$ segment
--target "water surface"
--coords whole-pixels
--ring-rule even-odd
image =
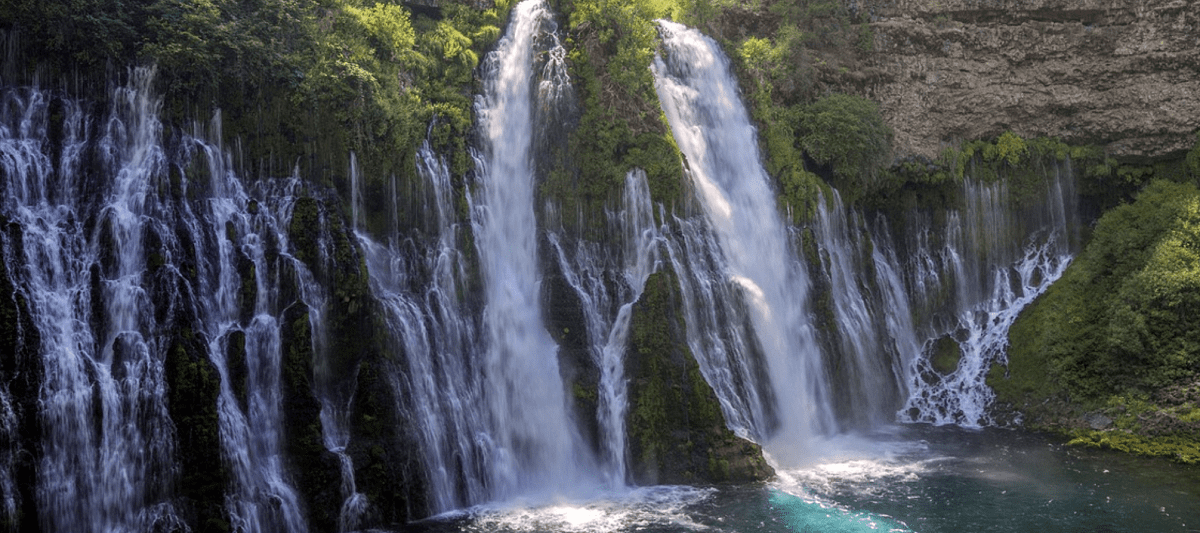
[[[1180,533],[1200,531],[1200,468],[1106,451],[1065,446],[1058,438],[1007,430],[970,430],[904,425],[865,437],[839,437],[824,444],[831,450],[804,466],[780,470],[776,478],[766,483],[712,487],[649,487],[598,496],[590,501],[516,502],[477,508],[425,521],[417,526],[432,532],[689,532],[799,532],[850,533],[876,531],[935,533],[961,532]]]

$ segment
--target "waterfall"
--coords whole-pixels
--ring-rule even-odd
[[[283,454],[281,367],[282,351],[279,318],[280,278],[288,273],[279,263],[287,263],[291,270],[304,268],[289,256],[276,256],[272,249],[286,246],[283,212],[272,208],[289,204],[299,180],[258,186],[267,207],[259,208],[234,175],[228,154],[220,144],[220,113],[212,121],[213,131],[204,136],[198,132],[187,141],[206,165],[213,195],[204,203],[209,211],[201,216],[192,234],[223,237],[199,240],[195,256],[202,258],[199,294],[213,294],[212,298],[202,299],[209,354],[222,379],[218,405],[222,455],[230,466],[231,486],[225,498],[233,526],[246,532],[307,531],[298,496],[289,481]],[[214,250],[199,246],[206,241],[217,246]]]
[[[132,70],[130,83],[112,89],[112,108],[103,116],[86,114],[86,104],[33,89],[6,89],[0,147],[7,193],[3,212],[15,224],[7,231],[20,237],[20,247],[6,239],[5,262],[16,291],[27,303],[33,328],[25,339],[41,339],[34,349],[44,376],[37,415],[44,430],[36,491],[38,515],[43,529],[81,531],[145,531],[186,527],[178,493],[194,494],[198,486],[178,486],[185,471],[229,483],[208,503],[223,507],[230,524],[240,531],[307,531],[306,521],[283,456],[280,322],[280,281],[304,267],[278,250],[287,243],[279,211],[261,207],[240,185],[221,141],[219,112],[208,130],[164,135],[157,118],[159,103],[151,90],[153,68]],[[205,405],[187,405],[188,396],[171,406],[168,369],[189,364],[203,374],[211,368],[216,421],[210,446],[187,450],[178,443],[194,430],[185,419],[170,419]],[[1,394],[0,431],[9,426],[10,398]],[[259,193],[291,196],[296,187],[274,189],[263,183]],[[6,517],[16,507],[14,492],[5,490]]]
[[[360,171],[355,152],[351,151],[349,157],[349,168],[348,172],[350,184],[351,196],[351,228],[356,231],[360,228],[362,221],[362,205],[363,201],[360,186]]]
[[[774,440],[779,446],[768,446],[773,454],[800,450],[809,439],[835,428],[820,352],[805,308],[810,282],[792,247],[767,176],[760,163],[754,129],[741,102],[727,61],[716,43],[696,31],[664,20],[660,25],[665,53],[656,58],[653,67],[656,89],[675,138],[688,163],[688,172],[718,243],[725,276],[737,284],[748,311],[757,344],[767,363],[769,393],[754,394],[761,402],[774,393],[774,406],[764,402],[747,406],[755,413],[745,418],[756,424],[749,428],[751,436],[762,441]],[[772,410],[779,426],[774,429],[761,425]]]
[[[112,108],[100,126],[95,165],[112,181],[100,184],[83,199],[75,199],[81,164],[78,151],[66,150],[56,166],[40,149],[39,144],[48,124],[47,95],[34,88],[25,92],[24,116],[4,130],[6,212],[20,225],[24,256],[20,258],[20,285],[41,338],[40,354],[44,377],[39,399],[43,439],[37,491],[44,529],[60,531],[136,529],[155,524],[181,524],[178,513],[167,499],[175,480],[173,428],[167,413],[165,383],[159,334],[166,327],[151,309],[143,237],[165,231],[151,216],[163,206],[154,190],[167,171],[157,119],[159,101],[151,95],[152,68],[134,70],[129,86],[116,87],[111,94]],[[71,147],[83,142],[81,106],[64,104],[74,126],[62,143]],[[97,213],[83,212],[87,202],[97,202]],[[85,226],[85,216],[96,215],[95,229]]]
[[[938,252],[929,235],[934,232],[921,217],[910,213],[914,226],[923,227],[911,238],[918,264],[908,270],[914,273],[912,298],[931,310],[947,289],[955,295],[949,309],[932,312],[933,318],[925,334],[924,356],[913,359],[908,374],[911,394],[900,414],[901,420],[977,427],[993,423],[986,409],[995,396],[984,380],[993,364],[1006,364],[1007,333],[1019,313],[1064,273],[1078,241],[1078,223],[1075,204],[1074,175],[1068,160],[1042,172],[1038,202],[1032,206],[1014,206],[1005,179],[987,183],[969,174],[963,182],[964,209],[948,213],[942,248]],[[955,369],[944,375],[932,366],[931,355],[939,338],[948,338],[961,353]]]
[[[537,227],[533,205],[535,177],[532,156],[535,97],[557,94],[541,86],[534,92],[538,72],[534,67],[534,49],[539,34],[552,32],[553,20],[541,0],[526,0],[515,7],[508,32],[481,67],[485,88],[476,105],[482,142],[477,157],[477,189],[469,196],[484,288],[483,325],[486,345],[483,356],[484,391],[497,453],[488,468],[490,490],[495,497],[505,498],[529,490],[566,490],[576,485],[590,470],[587,457],[571,417],[557,361],[558,348],[543,325],[540,302]],[[543,54],[550,61],[561,60],[563,54]]]
[[[333,368],[336,364],[331,353],[324,315],[327,311],[328,296],[321,284],[317,283],[308,270],[299,265],[297,271],[301,299],[308,306],[314,353],[313,369],[314,391],[321,404],[320,415],[323,446],[338,459],[343,502],[338,514],[339,533],[358,529],[360,519],[367,509],[367,497],[358,491],[353,462],[347,451],[350,439],[349,417],[353,391],[352,385],[340,381]],[[348,173],[351,189],[351,228],[356,231],[360,224],[362,198],[359,190],[360,172],[355,154],[350,152]],[[327,263],[326,270],[335,269],[334,259],[326,254],[320,261]]]
[[[626,176],[622,210],[607,213],[612,233],[620,238],[620,253],[609,255],[611,250],[600,244],[579,240],[571,251],[554,232],[548,236],[559,267],[581,301],[593,360],[600,371],[598,391],[598,416],[605,474],[610,487],[625,487],[627,474],[627,450],[625,422],[627,407],[627,380],[624,369],[625,351],[630,331],[630,322],[633,306],[642,293],[648,278],[658,268],[660,247],[663,237],[655,224],[645,172],[636,168]],[[612,272],[620,273],[615,283],[609,279]],[[620,257],[620,262],[612,261],[612,255]]]
[[[900,350],[908,349],[904,333],[895,331],[903,327],[889,327],[885,315],[892,315],[893,322],[906,318],[893,316],[903,311],[901,304],[891,302],[890,306],[882,307],[879,295],[870,290],[876,287],[887,288],[869,275],[880,258],[880,249],[867,256],[863,249],[875,243],[862,241],[871,235],[857,226],[857,213],[847,211],[835,189],[829,199],[819,198],[815,220],[812,226],[823,274],[828,280],[829,300],[836,332],[832,343],[840,372],[834,376],[832,387],[845,391],[836,400],[836,406],[843,414],[838,418],[855,422],[860,426],[869,427],[894,420],[896,406],[901,400],[903,383],[897,373]],[[887,284],[895,281],[886,277],[882,281]]]
[[[873,236],[872,261],[876,275],[876,283],[880,290],[882,308],[884,313],[886,332],[895,345],[895,356],[892,361],[893,373],[899,378],[902,397],[907,398],[909,393],[908,384],[913,382],[913,369],[914,363],[921,350],[921,344],[918,340],[910,299],[906,290],[892,238],[884,217],[879,216]]]
[[[340,360],[337,284],[328,275],[339,260],[329,236],[342,221],[335,200],[321,203],[314,256],[302,260],[292,214],[315,187],[298,176],[242,180],[222,139],[220,112],[185,131],[163,127],[152,68],[138,68],[108,90],[107,110],[37,88],[4,88],[0,98],[0,241],[5,339],[20,348],[0,363],[0,524],[37,509],[20,527],[53,531],[181,531],[201,528],[196,519],[228,520],[232,531],[304,533],[319,510],[343,532],[376,526],[379,502],[366,500],[380,482],[362,460],[370,446],[412,447],[387,456],[411,458],[412,486],[428,489],[403,512],[437,514],[493,501],[628,488],[626,353],[632,310],[652,272],[669,265],[678,281],[688,344],[735,434],[761,442],[779,462],[799,461],[824,436],[892,421],[979,426],[989,424],[986,373],[1005,358],[1007,330],[1021,310],[1064,273],[1079,238],[1070,162],[1046,167],[1039,200],[1017,202],[1011,181],[968,174],[960,187],[961,205],[874,216],[843,204],[836,191],[821,200],[807,227],[786,227],[727,63],[714,42],[677,24],[661,22],[664,53],[653,64],[656,91],[686,164],[698,213],[676,214],[652,206],[645,172],[628,172],[622,198],[606,210],[608,242],[587,242],[537,218],[537,132],[570,94],[565,55],[544,0],[527,0],[514,7],[510,29],[481,67],[484,93],[477,100],[479,144],[462,214],[446,161],[425,142],[415,155],[430,222],[420,228],[401,228],[396,175],[389,180],[391,228],[380,237],[362,193],[374,177],[361,175],[356,154],[349,153],[349,254],[367,265],[371,310],[386,352],[355,368]],[[586,441],[543,306],[543,267],[555,270],[582,313],[586,355],[595,372],[595,442]],[[294,395],[319,406],[320,456],[332,462],[316,510],[289,446]],[[290,391],[289,342],[312,343],[311,390]],[[393,413],[361,413],[355,402],[368,367]],[[397,442],[362,437],[358,416],[395,416]],[[286,337],[288,311],[304,308],[311,339]],[[960,354],[952,371],[934,366],[932,353],[949,344]],[[197,472],[214,485],[198,496]],[[214,432],[191,424],[212,417]]]
[[[455,234],[463,223],[455,215],[449,169],[425,142],[418,151],[417,171],[433,191],[431,200],[438,232],[434,241],[414,259],[398,233],[385,246],[360,232],[357,236],[366,256],[372,291],[382,305],[390,337],[404,355],[386,372],[398,397],[407,399],[395,408],[413,420],[430,483],[429,494],[431,511],[440,513],[488,500],[488,466],[496,452],[488,435],[489,416],[482,399],[482,374],[473,357],[480,349],[476,322],[459,296],[467,282],[466,265]],[[413,283],[427,275],[428,285]]]
[[[773,410],[761,407],[774,405],[774,397],[769,387],[762,386],[768,380],[746,307],[738,298],[739,286],[725,274],[728,270],[714,234],[704,220],[677,217],[672,221],[679,229],[678,235],[666,241],[670,263],[680,280],[689,349],[697,359],[703,376],[717,394],[727,426],[743,438],[751,438],[765,429],[769,432],[778,426]]]

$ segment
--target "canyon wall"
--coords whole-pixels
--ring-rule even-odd
[[[1185,0],[866,0],[850,6],[871,23],[869,40],[862,44],[852,68],[837,61],[817,62],[820,78],[836,90],[861,94],[880,103],[885,120],[895,129],[895,154],[936,157],[944,146],[963,140],[993,137],[1009,129],[1024,137],[1053,136],[1069,143],[1101,145],[1110,156],[1133,160],[1177,157],[1193,145],[1200,122],[1200,6]]]

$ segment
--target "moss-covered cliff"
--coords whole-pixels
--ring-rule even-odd
[[[1007,368],[995,368],[988,382],[998,394],[1002,409],[1014,409],[1024,414],[1027,425],[1075,434],[1079,443],[1102,445],[1127,451],[1170,456],[1185,462],[1200,462],[1200,330],[1194,321],[1200,305],[1200,194],[1194,184],[1155,181],[1140,193],[1135,203],[1119,206],[1101,217],[1086,248],[1057,283],[1027,310],[1012,327]]]
[[[645,291],[634,306],[626,358],[627,372],[630,376],[627,422],[629,438],[630,469],[634,482],[640,484],[666,484],[759,481],[773,475],[773,470],[765,463],[760,446],[734,435],[726,426],[719,402],[713,390],[701,375],[699,366],[687,346],[677,281],[669,270],[651,275],[646,283]]]
[[[324,436],[330,429],[322,427],[321,409],[347,409],[349,440],[344,451],[353,462],[356,489],[367,497],[368,509],[359,526],[369,527],[399,524],[427,515],[425,469],[414,438],[417,430],[399,409],[398,393],[384,376],[402,354],[388,353],[384,346],[385,328],[379,305],[370,292],[366,265],[354,234],[347,228],[335,201],[323,201],[307,195],[296,200],[288,229],[293,255],[307,266],[319,286],[307,289],[311,297],[319,297],[324,319],[319,336],[313,330],[305,302],[297,302],[286,310],[283,317],[285,406],[284,411],[288,446],[311,523],[318,528],[336,527],[342,510],[342,476],[339,459],[327,449]],[[321,406],[317,397],[325,398],[329,405]]]

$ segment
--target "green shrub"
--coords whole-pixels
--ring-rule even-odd
[[[1091,241],[1055,286],[1023,313],[1011,330],[1010,372],[1017,368],[1048,369],[1052,379],[1063,383],[1074,398],[1100,398],[1111,394],[1146,393],[1194,377],[1200,373],[1200,330],[1193,320],[1200,308],[1200,194],[1194,185],[1153,181],[1133,203],[1113,209],[1098,221]]]
[[[831,166],[836,185],[844,191],[867,191],[875,188],[882,174],[881,170],[890,164],[892,135],[891,129],[884,123],[877,104],[862,97],[840,94],[833,94],[819,99],[801,112],[799,145],[809,157],[821,164]]]

